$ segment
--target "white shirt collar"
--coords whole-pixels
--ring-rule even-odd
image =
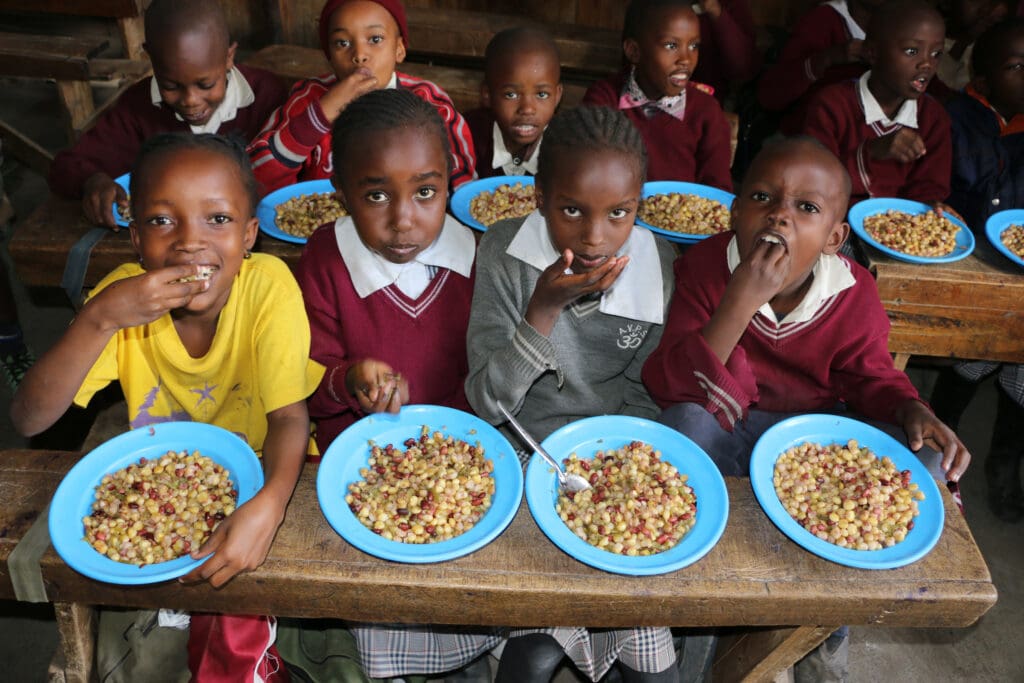
[[[616,256],[630,256],[630,261],[616,281],[601,297],[599,309],[602,313],[657,324],[664,323],[664,302],[663,277],[657,245],[653,234],[644,228],[634,225],[632,232]],[[540,271],[545,270],[561,256],[551,242],[545,219],[538,209],[527,217],[506,250],[507,254],[524,262]]]
[[[788,314],[784,317],[783,323],[787,324],[804,322],[811,319],[825,302],[833,296],[854,285],[856,281],[845,261],[836,255],[821,254],[818,260],[813,267],[813,281],[801,302]],[[741,262],[736,239],[734,235],[727,248],[727,263],[731,274]],[[757,311],[778,326],[780,323],[770,303],[766,303]]]
[[[338,247],[358,295],[363,298],[396,282],[402,270],[393,268],[392,264],[368,248],[361,240],[349,215],[338,219],[335,224],[335,234]],[[435,242],[417,256],[413,263],[452,270],[465,277],[470,277],[476,250],[476,242],[471,230],[447,214],[441,232]]]
[[[889,119],[868,87],[868,80],[872,71],[866,71],[858,81],[858,92],[865,116],[865,122],[869,125],[880,122],[887,127],[897,124],[918,129],[918,108],[916,99],[906,99],[900,107],[894,119]]]
[[[237,67],[233,67],[227,74],[227,81],[224,99],[214,112],[210,119],[206,124],[199,126],[189,125],[190,129],[194,134],[209,133],[216,133],[224,122],[232,120],[236,118],[238,110],[254,103],[255,95],[250,85]],[[151,100],[154,106],[160,107],[163,102],[155,75],[150,78],[150,90]],[[174,112],[175,118],[180,121],[185,121],[178,113]]]
[[[505,145],[499,125],[495,121],[492,133],[493,145],[492,168],[501,168],[506,175],[536,175],[540,148],[542,140],[538,140],[537,144],[528,159],[523,160],[520,164],[516,164],[512,154]]]
[[[834,9],[843,19],[848,32],[853,39],[864,40],[866,35],[864,30],[851,16],[849,10],[847,0],[830,0],[829,2],[823,3]]]

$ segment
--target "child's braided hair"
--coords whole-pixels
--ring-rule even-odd
[[[554,116],[544,133],[538,161],[537,182],[545,189],[552,178],[556,158],[565,153],[575,153],[579,151],[612,150],[635,158],[641,183],[646,180],[647,155],[643,139],[638,130],[621,111],[607,107],[581,106],[576,108],[561,111]]]
[[[131,171],[129,195],[135,197],[139,179],[147,164],[152,158],[175,151],[185,149],[201,149],[222,155],[237,165],[240,177],[250,198],[251,210],[255,211],[260,195],[260,187],[255,177],[243,140],[233,135],[225,136],[209,133],[199,134],[179,131],[156,134],[144,142],[136,158]]]
[[[351,158],[350,148],[369,133],[402,128],[426,128],[429,134],[438,135],[445,157],[449,174],[452,167],[451,145],[444,123],[436,108],[410,91],[402,88],[373,90],[352,101],[342,112],[333,123],[331,148],[336,175],[341,172],[343,160]]]

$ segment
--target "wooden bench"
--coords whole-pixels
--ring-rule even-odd
[[[144,7],[148,4],[148,0],[0,0],[0,11],[8,12],[53,14],[107,18],[116,19],[124,50],[125,57],[134,60],[144,59],[144,28],[143,23]]]
[[[703,559],[681,570],[658,576],[622,577],[585,566],[561,551],[541,533],[524,503],[510,526],[493,542],[466,557],[436,564],[414,565],[383,561],[353,548],[333,531],[320,511],[316,495],[316,466],[306,466],[266,562],[258,571],[238,576],[223,589],[166,582],[149,586],[119,586],[89,579],[68,567],[50,547],[38,561],[47,599],[55,604],[70,680],[87,681],[92,669],[93,633],[92,604],[390,622],[509,626],[549,626],[569,623],[603,627],[641,625],[762,627],[721,639],[714,680],[770,680],[823,640],[838,624],[956,628],[970,626],[994,604],[997,596],[988,569],[964,519],[944,489],[945,528],[937,545],[927,556],[909,566],[883,571],[852,570],[812,555],[782,535],[757,504],[748,480],[728,477],[729,520],[721,540]],[[78,455],[63,452],[15,450],[0,452],[0,478],[6,498],[0,512],[0,600],[15,598],[7,558],[36,520]]]

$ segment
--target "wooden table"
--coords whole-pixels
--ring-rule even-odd
[[[884,571],[848,569],[810,554],[783,536],[762,512],[746,479],[729,478],[730,517],[723,537],[707,556],[689,567],[658,577],[624,577],[593,569],[574,560],[549,542],[533,521],[525,503],[508,529],[491,544],[468,556],[440,564],[404,565],[377,559],[352,548],[331,529],[319,509],[315,489],[316,466],[306,467],[266,563],[258,571],[237,577],[221,590],[170,583],[130,588],[93,581],[68,568],[50,547],[39,561],[49,600],[55,603],[70,669],[86,677],[92,668],[92,604],[415,623],[533,626],[576,624],[609,627],[639,625],[763,627],[722,639],[716,664],[716,680],[772,680],[841,624],[962,628],[973,623],[995,603],[997,595],[985,562],[960,512],[943,489],[947,526],[932,553],[910,566]],[[7,557],[47,504],[53,492],[78,456],[63,452],[0,450],[0,599],[14,598],[7,567]]]
[[[979,238],[974,254],[954,263],[927,265],[901,262],[865,245],[861,245],[869,268],[876,278],[880,297],[891,321],[889,348],[905,364],[908,355],[918,355],[1016,362],[1024,362],[1024,271],[993,249],[987,241]]]

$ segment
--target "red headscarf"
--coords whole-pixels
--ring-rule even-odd
[[[404,8],[400,0],[370,0],[387,10],[392,16],[397,24],[401,39],[407,49],[409,44],[407,22]],[[351,0],[327,0],[320,16],[319,25],[319,35],[321,48],[330,59],[328,46],[329,38],[328,34],[330,18],[337,9]]]

